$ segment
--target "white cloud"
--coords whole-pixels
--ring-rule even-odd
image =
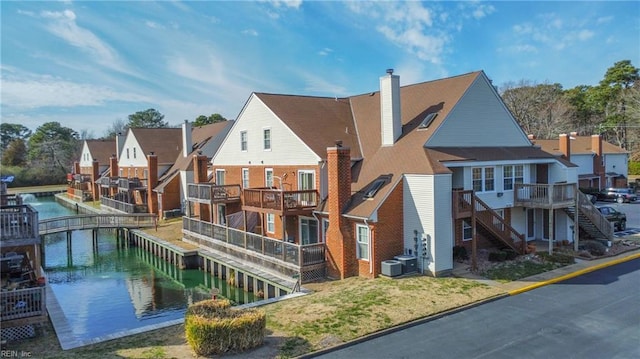
[[[259,35],[257,31],[254,29],[246,29],[242,31],[242,34],[252,36],[257,36]]]
[[[3,107],[21,109],[32,109],[44,107],[57,107],[61,108],[79,106],[97,106],[102,105],[110,101],[141,102],[150,101],[146,96],[87,83],[78,83],[51,76],[30,74],[26,75],[5,72],[3,77],[2,96]]]
[[[304,92],[326,95],[331,95],[341,97],[348,95],[345,87],[328,81],[327,78],[313,74],[308,72],[305,72],[300,74],[305,82]]]
[[[145,25],[150,28],[155,29],[160,29],[165,27],[155,22],[147,20],[146,22],[145,20]]]
[[[302,4],[302,0],[273,0],[268,2],[277,8],[282,7],[286,7],[290,8],[299,9]]]
[[[64,40],[69,44],[91,55],[96,62],[105,67],[124,73],[135,75],[123,64],[115,50],[89,30],[78,26],[76,22],[76,14],[70,10],[65,10],[61,12],[42,11],[39,17],[50,20],[44,27],[52,34]]]
[[[613,16],[604,16],[606,17],[601,17],[596,20],[596,24],[598,24],[598,25],[611,22],[614,18]]]
[[[318,52],[318,55],[322,56],[326,56],[330,54],[330,53],[334,51],[330,48],[324,48]]]
[[[514,41],[516,44],[510,47],[511,50],[519,52],[537,51],[545,47],[557,50],[563,50],[569,47],[576,46],[580,43],[585,42],[594,37],[595,32],[587,28],[590,22],[583,19],[578,20],[569,18],[562,18],[558,15],[554,13],[547,13],[536,16],[533,22],[529,22],[513,25],[513,32],[516,37]]]

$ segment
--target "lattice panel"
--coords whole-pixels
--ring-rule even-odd
[[[326,266],[323,264],[317,266],[306,268],[302,273],[302,283],[306,283],[313,282],[324,279],[326,276]]]
[[[1,337],[3,340],[12,341],[24,339],[31,338],[35,337],[35,329],[33,325],[24,325],[26,326],[21,326],[5,328],[1,328]]]

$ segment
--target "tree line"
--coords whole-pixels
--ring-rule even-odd
[[[0,143],[2,170],[2,175],[14,175],[14,182],[8,185],[13,187],[64,183],[73,163],[80,157],[83,141],[93,137],[89,132],[84,130],[79,133],[70,128],[62,126],[59,122],[47,122],[40,126],[33,132],[22,124],[0,123]],[[166,128],[171,126],[164,119],[164,115],[152,108],[143,111],[139,111],[128,116],[128,121],[116,120],[110,125],[102,139],[113,139],[118,133],[125,134],[128,128]],[[218,113],[208,116],[200,115],[193,122],[193,126],[200,126],[227,120]]]

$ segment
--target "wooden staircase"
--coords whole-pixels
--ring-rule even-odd
[[[488,237],[494,239],[499,246],[509,248],[520,254],[526,253],[526,241],[523,234],[520,233],[512,227],[496,212],[474,194],[473,191],[458,191],[454,193],[454,202],[458,205],[454,207],[458,213],[454,213],[455,218],[459,218],[468,217],[475,218],[477,224],[489,235]]]
[[[582,192],[578,191],[578,225],[581,232],[595,239],[605,239],[609,240],[613,238],[613,228],[611,224],[589,200]],[[568,207],[563,209],[575,223],[576,207],[572,207]]]

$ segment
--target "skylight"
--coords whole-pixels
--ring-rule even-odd
[[[418,128],[420,129],[424,129],[428,128],[433,121],[437,115],[437,113],[430,113],[426,115],[426,116],[419,126]]]
[[[366,198],[373,198],[385,182],[385,180],[383,179],[376,179],[371,185],[365,193],[364,196]]]

